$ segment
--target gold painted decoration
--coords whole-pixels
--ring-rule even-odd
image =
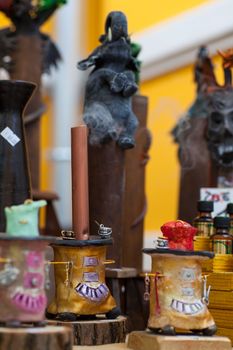
[[[50,316],[59,314],[70,313],[78,315],[91,315],[107,313],[117,306],[105,282],[106,246],[91,245],[91,240],[90,245],[78,246],[53,245],[54,253],[54,261],[59,263],[54,265],[55,283],[55,296],[52,302],[48,307],[47,311]],[[61,264],[58,262],[69,262],[69,264]]]

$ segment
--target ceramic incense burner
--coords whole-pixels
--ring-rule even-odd
[[[152,270],[150,280],[150,314],[148,322],[148,328],[154,331],[169,334],[175,334],[175,328],[197,332],[201,332],[206,335],[213,335],[216,331],[216,327],[213,319],[207,307],[209,294],[210,289],[206,289],[206,278],[202,278],[201,262],[206,259],[213,258],[214,254],[209,252],[177,250],[157,248],[158,249],[143,249],[144,253],[151,255],[152,261]]]
[[[105,282],[106,247],[112,243],[112,239],[97,239],[83,240],[62,240],[58,241],[52,245],[54,252],[54,259],[55,263],[54,267],[55,281],[55,295],[54,299],[47,309],[47,317],[73,321],[77,319],[81,316],[87,315],[106,314],[107,317],[114,318],[120,314],[116,312],[116,304]]]
[[[46,276],[47,266],[45,259],[45,249],[48,244],[54,238],[44,237],[29,238],[27,237],[12,237],[5,234],[0,234],[0,298],[1,302],[0,315],[0,322],[9,325],[16,325],[20,326],[21,323],[34,323],[40,325],[44,323],[44,315],[47,302],[45,291],[45,283],[48,282],[48,276]]]

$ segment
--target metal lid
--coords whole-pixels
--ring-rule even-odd
[[[216,216],[214,219],[214,227],[217,228],[224,228],[228,229],[230,225],[230,218],[228,217]]]
[[[198,211],[203,212],[212,212],[214,209],[214,205],[213,201],[200,201],[202,200],[198,201],[197,206]]]

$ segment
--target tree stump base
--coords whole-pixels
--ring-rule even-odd
[[[49,320],[48,323],[52,325],[70,326],[72,328],[73,332],[74,345],[84,345],[88,346],[109,344],[116,343],[124,343],[126,338],[127,330],[127,318],[120,315],[117,319],[110,320],[103,316],[96,316],[98,317],[94,320],[87,321],[83,320],[72,322],[68,322],[55,320],[53,321]]]
[[[212,337],[188,335],[165,336],[161,335],[156,335],[151,332],[141,331],[135,331],[130,333],[128,338],[127,347],[134,350],[167,350],[165,349],[174,350],[188,349],[191,350],[211,350],[216,349],[227,350],[231,350],[231,341],[226,337],[212,336]]]
[[[62,326],[63,327],[51,326],[45,326],[47,327],[30,328],[32,327],[18,328],[14,328],[0,327],[0,350],[37,350],[41,349],[46,350],[72,350],[73,344],[72,333],[72,329]]]

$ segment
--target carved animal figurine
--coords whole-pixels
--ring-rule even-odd
[[[134,135],[138,122],[136,117],[132,110],[131,101],[131,97],[137,90],[137,86],[135,82],[135,73],[137,69],[136,59],[132,55],[131,47],[127,29],[127,20],[125,16],[122,12],[111,12],[106,19],[105,28],[105,34],[100,37],[101,45],[95,49],[91,55],[86,59],[78,63],[79,70],[85,70],[90,67],[95,66],[89,77],[86,88],[84,112],[84,120],[90,130],[89,140],[91,144],[101,144],[111,140],[116,140],[119,146],[123,149],[133,148],[135,144]]]

